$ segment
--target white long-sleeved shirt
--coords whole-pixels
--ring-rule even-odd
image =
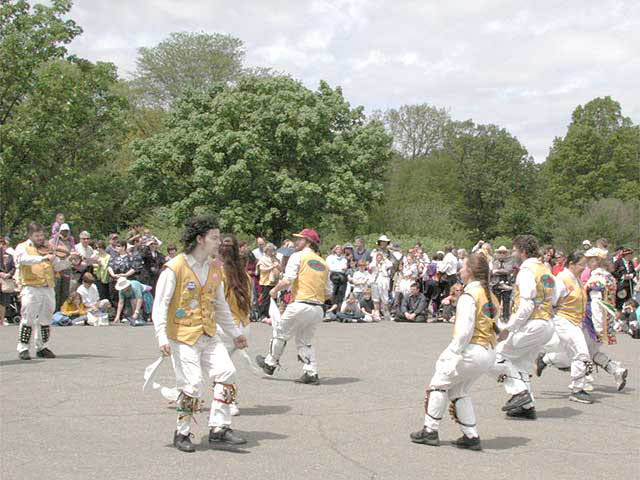
[[[169,268],[165,268],[160,275],[156,287],[156,295],[153,306],[152,317],[158,342],[160,346],[168,344],[168,338],[166,332],[168,309],[175,291],[176,285],[176,274]],[[226,334],[233,338],[240,336],[241,332],[234,321],[224,294],[224,285],[222,281],[217,288],[214,303],[214,313],[217,325],[219,325]],[[196,275],[201,285],[205,284],[208,278],[210,265],[208,259],[202,263],[198,263],[192,255],[186,255],[186,261],[190,268]]]
[[[589,299],[592,315],[591,319],[595,330],[598,335],[602,335],[604,328],[604,321],[606,313],[598,302],[604,299],[602,291],[592,289],[589,293]],[[605,269],[597,268],[591,272],[591,275],[602,275],[603,277],[610,275]]]
[[[534,300],[537,294],[537,290],[535,276],[529,267],[530,265],[541,262],[536,258],[527,258],[521,265],[520,269],[516,278],[516,284],[519,290],[520,296],[520,303],[517,311],[513,313],[504,328],[508,329],[511,331],[517,331],[521,328],[528,322],[535,307]]]
[[[460,355],[464,349],[469,343],[473,335],[475,327],[476,306],[473,296],[467,293],[481,284],[477,280],[467,284],[464,289],[464,294],[460,296],[457,302],[455,322],[454,335],[447,349],[456,355]]]
[[[99,293],[95,284],[91,284],[88,289],[83,283],[77,288],[76,292],[79,293],[85,306],[93,306],[97,305],[100,300]]]
[[[19,244],[15,250],[14,257],[16,266],[25,265],[25,266],[34,265],[41,263],[46,260],[44,256],[36,255],[29,255],[26,250],[26,246],[23,244]],[[30,239],[25,242],[30,246],[34,246],[33,242]]]
[[[333,272],[345,273],[348,268],[348,261],[345,256],[340,256],[334,254],[327,256],[326,261],[327,265],[330,271]]]
[[[290,257],[287,263],[284,275],[285,279],[292,283],[298,276],[299,268],[300,270],[301,260],[302,254],[308,251],[312,251],[308,246],[306,248],[300,251],[293,253]],[[325,294],[328,299],[333,293],[333,284],[327,275],[327,280],[325,286]]]
[[[437,270],[447,275],[452,276],[457,273],[458,265],[458,261],[456,257],[449,251],[444,257]]]

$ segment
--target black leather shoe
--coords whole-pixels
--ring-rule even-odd
[[[423,427],[423,429],[419,431],[411,433],[410,436],[412,442],[426,445],[435,446],[440,446],[438,431],[428,431],[427,427]]]
[[[195,452],[195,448],[191,441],[191,434],[184,435],[180,434],[175,430],[173,444],[177,449],[181,451],[190,453]]]
[[[303,384],[318,385],[320,384],[319,378],[317,374],[313,375],[309,375],[306,371],[301,377],[295,380],[293,380],[297,383]]]
[[[535,372],[537,377],[540,377],[543,371],[547,366],[543,359],[545,353],[541,353],[537,356],[535,364]]]
[[[526,404],[531,402],[532,400],[531,396],[528,391],[524,391],[512,396],[502,408],[501,407],[502,411],[508,411],[516,408],[521,407]]]
[[[247,444],[246,440],[234,434],[232,429],[226,427],[222,427],[219,431],[215,432],[213,428],[209,431],[209,445],[219,445],[223,444],[228,445],[238,445]]]
[[[456,447],[466,449],[478,451],[482,449],[479,437],[471,438],[464,435],[457,439],[454,444]]]
[[[256,358],[256,362],[258,366],[262,369],[264,373],[270,376],[272,376],[276,368],[275,366],[271,366],[266,364],[265,361],[265,357],[261,355],[257,355]]]
[[[31,360],[31,358],[30,354],[28,350],[23,350],[25,351],[19,352],[19,359],[22,360]]]
[[[37,357],[42,358],[56,358],[56,356],[52,351],[45,347],[45,348],[42,349],[36,352]]]
[[[506,412],[508,417],[515,418],[520,418],[532,420],[536,420],[537,418],[535,407],[529,409],[525,409],[521,407]]]

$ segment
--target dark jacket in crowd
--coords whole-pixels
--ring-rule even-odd
[[[403,316],[406,313],[410,313],[418,315],[426,314],[427,303],[426,299],[422,293],[418,293],[416,296],[406,295],[403,298],[402,303],[400,308],[400,312]]]

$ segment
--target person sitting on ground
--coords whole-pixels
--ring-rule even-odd
[[[463,292],[463,285],[460,283],[456,283],[451,287],[449,296],[442,300],[442,320],[449,323],[455,323],[455,316],[456,312],[457,302],[460,296]]]
[[[125,303],[129,300],[131,309],[131,321],[135,324],[142,324],[146,321],[144,316],[149,317],[151,313],[153,304],[153,297],[151,291],[151,286],[145,285],[135,280],[130,280],[124,277],[120,277],[117,282],[115,288],[119,292],[119,297],[116,314],[113,323],[115,324],[119,322],[122,314],[126,310]]]
[[[78,292],[73,292],[62,305],[60,311],[54,314],[51,324],[57,326],[65,326],[73,324],[76,325],[81,324],[88,325],[87,318],[87,311],[82,298]]]
[[[376,311],[370,288],[364,290],[363,297],[359,300],[362,314],[363,312],[364,317],[362,321],[366,323],[375,322],[379,322],[380,320],[379,312]]]
[[[345,300],[342,305],[340,311],[336,315],[337,321],[344,323],[356,323],[364,319],[364,315],[361,311],[360,305],[354,293],[350,293]]]
[[[82,276],[82,284],[78,287],[77,292],[81,297],[86,310],[94,315],[98,315],[106,312],[111,306],[111,305],[108,299],[100,300],[100,296],[96,285],[94,276],[88,272]]]
[[[325,303],[326,308],[323,320],[323,322],[330,322],[335,321],[337,320],[338,306],[334,301],[328,300],[328,303]]]
[[[419,286],[417,283],[413,283],[410,288],[410,294],[404,297],[401,304],[399,315],[393,319],[397,322],[404,322],[425,323],[427,319],[427,302],[423,294],[419,290]]]

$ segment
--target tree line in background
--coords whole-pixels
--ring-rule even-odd
[[[328,240],[384,232],[397,238],[422,240],[426,245],[471,245],[480,238],[502,244],[518,233],[534,233],[544,242],[571,249],[583,239],[608,236],[612,244],[640,245],[640,127],[623,115],[620,104],[606,96],[576,107],[565,135],[555,139],[545,162],[536,164],[523,145],[503,127],[453,119],[446,109],[427,104],[407,105],[366,116],[361,107],[352,108],[339,89],[323,82],[313,91],[289,76],[263,68],[246,68],[244,42],[228,35],[200,33],[173,33],[155,47],[138,49],[137,67],[130,79],[119,78],[113,63],[91,62],[68,54],[65,46],[83,32],[69,16],[71,0],[53,0],[46,5],[10,0],[0,10],[0,232],[22,235],[29,219],[49,223],[57,211],[64,211],[76,229],[87,229],[97,236],[124,229],[137,220],[152,226],[158,235],[174,239],[177,226],[192,213],[218,212],[224,228],[246,235],[264,235],[276,241],[304,225],[318,226]]]

